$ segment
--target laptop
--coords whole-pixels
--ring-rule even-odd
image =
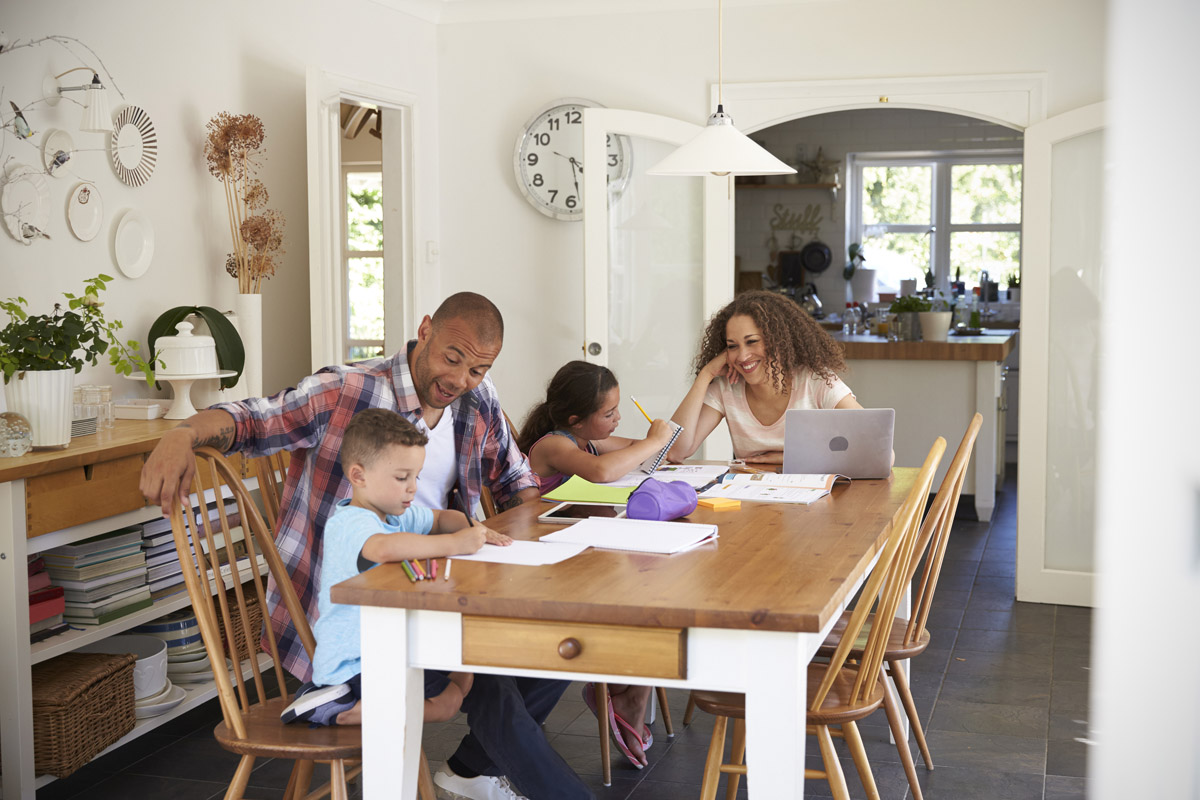
[[[786,411],[784,441],[783,472],[788,473],[841,474],[853,479],[872,479],[889,477],[891,467],[895,410],[890,409],[838,409],[818,410],[806,409]]]

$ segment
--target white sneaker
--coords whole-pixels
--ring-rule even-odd
[[[436,786],[445,790],[445,795],[453,800],[529,800],[514,789],[507,778],[481,775],[474,778],[465,778],[457,775],[446,765],[434,775],[433,781]]]

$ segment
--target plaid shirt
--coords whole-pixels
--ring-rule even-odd
[[[302,380],[297,387],[268,398],[254,398],[213,406],[231,414],[235,421],[234,450],[252,458],[288,449],[293,453],[283,494],[276,544],[310,622],[317,618],[323,531],[337,501],[351,496],[350,485],[343,475],[339,458],[343,433],[354,414],[368,408],[391,408],[415,423],[423,414],[406,358],[416,341],[412,341],[403,353],[350,366],[330,366]],[[539,485],[507,424],[490,376],[478,386],[452,403],[457,459],[457,485],[472,510],[476,508],[485,482],[500,505],[520,491]],[[312,665],[291,623],[273,580],[269,580],[267,596],[271,622],[278,636],[283,667],[303,681],[311,676]]]

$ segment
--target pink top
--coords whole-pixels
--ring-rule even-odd
[[[543,495],[553,490],[567,480],[570,476],[564,473],[555,473],[548,476],[543,476],[533,473],[539,482],[539,492]],[[530,453],[544,439],[549,436],[558,435],[567,437],[578,446],[578,439],[567,431],[554,430],[539,438],[530,449]],[[599,455],[592,442],[588,441],[586,451],[592,455]]]
[[[726,378],[717,378],[709,384],[703,403],[723,414],[729,427],[735,457],[742,458],[768,451],[779,451],[783,449],[786,412],[767,426],[756,418],[747,404],[744,381],[731,386]],[[828,383],[807,369],[802,369],[793,379],[792,392],[787,409],[832,409],[844,398],[853,392],[836,376]]]

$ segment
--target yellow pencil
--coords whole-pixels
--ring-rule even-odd
[[[634,397],[630,396],[630,399],[646,418],[648,422],[653,422],[652,418],[648,414],[642,406],[638,402]]]

